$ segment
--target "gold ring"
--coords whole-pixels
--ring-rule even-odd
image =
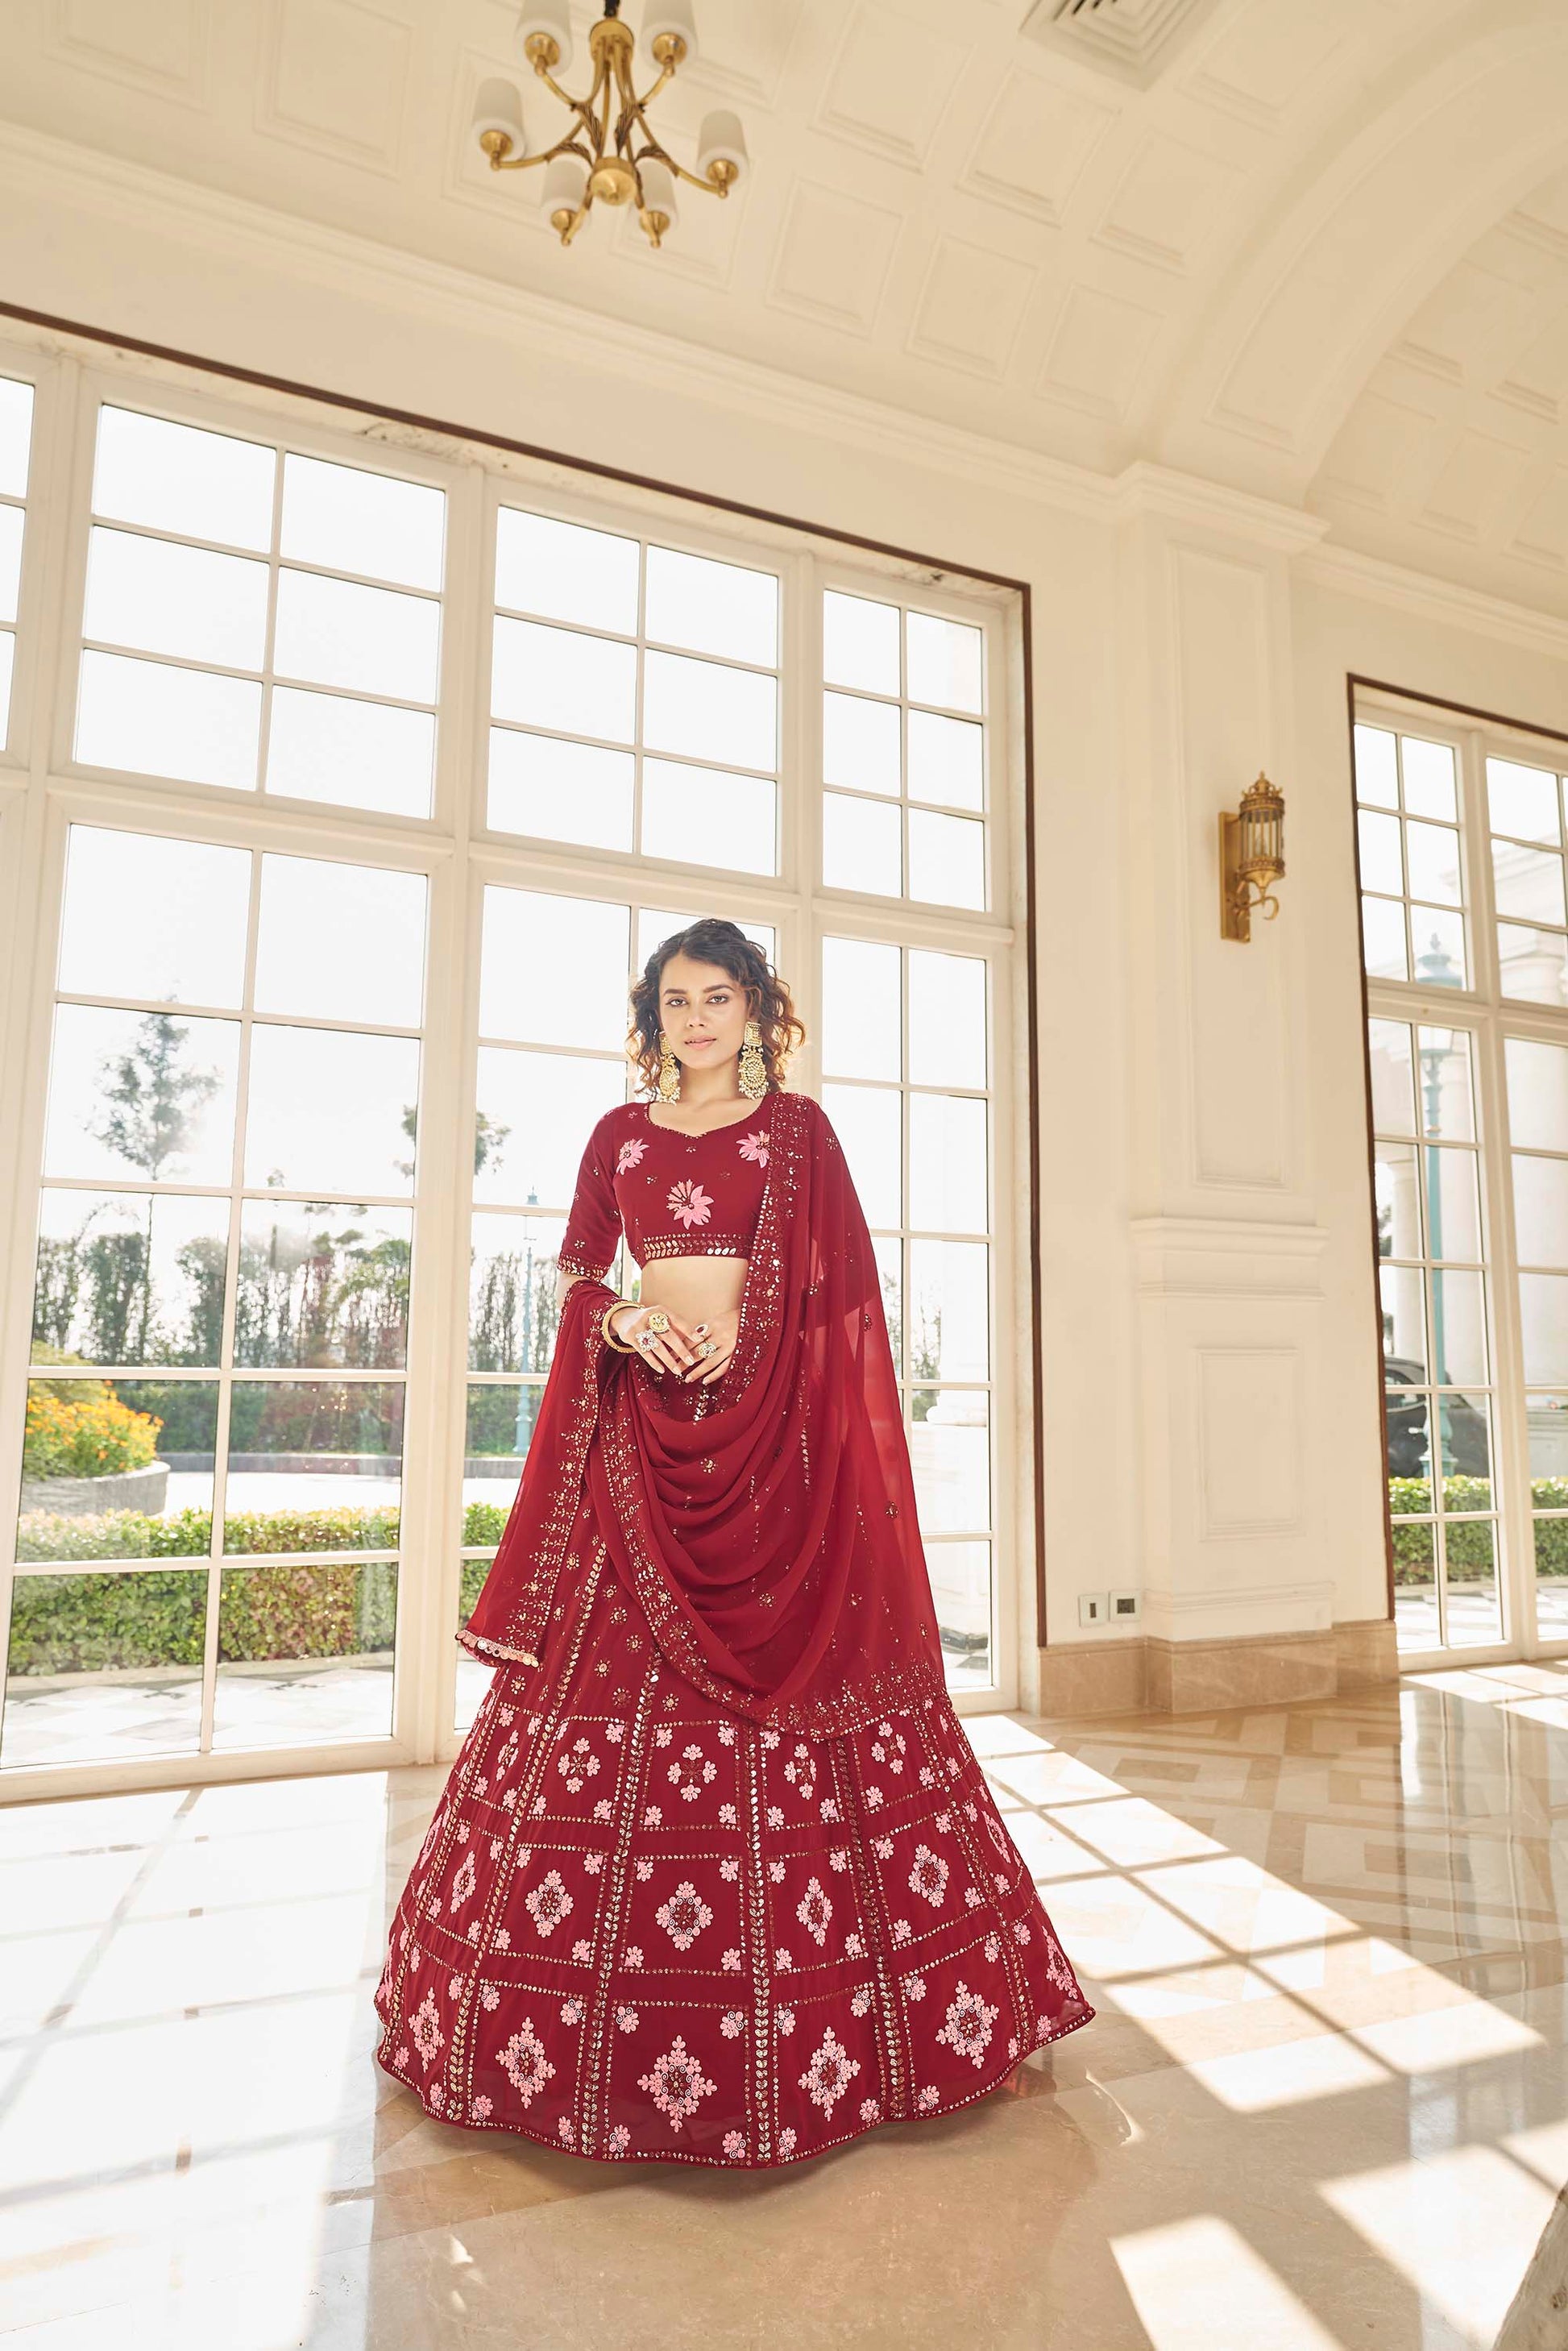
[[[661,1332],[669,1329],[669,1314],[662,1307],[655,1306],[649,1310],[647,1327],[653,1332]]]
[[[695,1352],[698,1358],[705,1358],[717,1350],[717,1342],[706,1341],[698,1346]]]

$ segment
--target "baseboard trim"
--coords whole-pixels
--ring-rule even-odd
[[[1312,1631],[1179,1641],[1151,1635],[1050,1646],[1040,1653],[1040,1711],[1044,1716],[1066,1719],[1137,1712],[1184,1715],[1328,1697],[1356,1689],[1386,1686],[1397,1678],[1397,1659],[1393,1622],[1380,1619],[1340,1624]]]

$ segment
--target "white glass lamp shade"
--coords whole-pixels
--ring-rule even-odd
[[[645,48],[651,54],[656,41],[663,35],[674,35],[685,44],[684,62],[691,63],[697,56],[699,47],[691,0],[650,0],[644,13],[642,32]]]
[[[556,157],[545,170],[542,205],[547,217],[552,217],[558,210],[568,209],[575,212],[582,209],[587,177],[587,168],[581,158],[568,152]]]
[[[472,128],[476,138],[482,138],[487,133],[501,133],[509,141],[511,155],[520,156],[526,152],[526,137],[523,122],[521,99],[514,86],[502,78],[485,79],[477,94]]]
[[[649,157],[639,166],[645,207],[648,212],[663,214],[670,227],[677,226],[679,220],[679,205],[675,178],[669,167],[656,157]]]
[[[573,55],[573,37],[567,0],[525,0],[521,16],[518,37],[525,55],[528,39],[535,34],[551,37],[557,45],[559,55],[553,70],[560,71],[570,68]]]
[[[727,110],[712,110],[703,120],[699,142],[698,172],[706,177],[714,162],[727,163],[737,174],[743,167],[748,156],[743,133],[738,115]]]

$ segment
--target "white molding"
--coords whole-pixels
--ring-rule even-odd
[[[1558,660],[1568,659],[1568,619],[1335,543],[1321,541],[1297,557],[1293,575],[1297,579],[1386,605],[1427,622],[1487,636],[1522,650]]]
[[[1178,1592],[1145,1591],[1142,1630],[1147,1637],[1182,1643],[1327,1632],[1332,1629],[1335,1585],[1332,1578],[1249,1586]]]
[[[1137,1289],[1145,1293],[1231,1296],[1260,1300],[1282,1296],[1310,1298],[1321,1292],[1319,1262],[1330,1241],[1324,1227],[1275,1220],[1153,1216],[1128,1220]]]
[[[1151,515],[1173,522],[1224,531],[1259,547],[1294,556],[1319,544],[1332,526],[1325,517],[1231,486],[1138,458],[1125,467],[1114,481],[1113,508],[1118,521]]]

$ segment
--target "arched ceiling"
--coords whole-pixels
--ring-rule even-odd
[[[643,329],[1107,474],[1148,458],[1320,510],[1338,538],[1555,608],[1568,592],[1568,0],[1100,0],[1074,16],[1065,0],[695,0],[704,50],[660,110],[678,152],[712,104],[742,112],[753,162],[727,204],[689,192],[681,226],[655,255],[628,216],[599,216],[563,252],[537,207],[537,177],[490,174],[467,131],[479,83],[500,73],[523,83],[531,141],[553,137],[559,112],[517,57],[515,0],[37,0],[0,13],[0,161],[14,181],[39,155],[116,178],[116,190],[188,188],[193,223],[226,206],[275,220],[280,236],[341,234],[577,318],[593,332]]]

